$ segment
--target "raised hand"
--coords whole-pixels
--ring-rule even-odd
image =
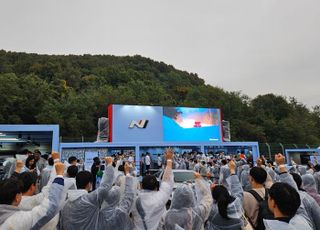
[[[228,164],[230,172],[232,174],[234,174],[235,173],[236,165],[234,161],[232,159],[231,162],[230,160]]]
[[[125,175],[129,174],[130,170],[130,165],[126,162],[124,166],[124,169]]]
[[[56,163],[55,162],[55,166],[54,164],[56,171],[56,175],[58,175],[63,176],[64,172],[64,164],[60,162]]]
[[[195,172],[194,173],[195,179],[200,179],[201,177],[201,175],[199,173]]]
[[[166,159],[168,160],[172,160],[174,156],[174,152],[172,148],[167,148],[166,151]]]
[[[278,166],[286,164],[285,163],[285,157],[280,153],[279,153],[275,155],[275,160]]]
[[[20,173],[20,172],[24,165],[24,162],[21,160],[17,160],[16,163],[16,167],[15,172]]]
[[[54,150],[51,155],[51,156],[53,159],[54,160],[60,160],[60,154],[58,152],[54,152]]]
[[[105,161],[107,165],[112,165],[113,161],[112,157],[107,157],[106,156]]]

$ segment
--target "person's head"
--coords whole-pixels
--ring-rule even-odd
[[[252,186],[255,185],[263,185],[265,182],[267,178],[267,173],[263,168],[259,167],[254,167],[250,170],[249,175],[250,175],[249,180]]]
[[[76,165],[77,163],[77,158],[74,156],[72,156],[68,158],[68,163],[72,165]]]
[[[119,165],[118,170],[119,171],[124,172],[124,165]]]
[[[264,164],[265,166],[265,159],[261,157],[260,157],[258,158],[257,158],[256,162],[259,167],[263,166]]]
[[[41,156],[41,153],[37,148],[34,152],[35,161],[38,161],[39,160]]]
[[[72,165],[67,168],[67,173],[69,178],[75,178],[78,172],[78,167],[74,165]]]
[[[222,161],[221,159],[221,164],[224,165],[228,164],[227,163],[227,160],[223,159]]]
[[[268,160],[267,163],[269,167],[273,167],[273,161],[272,160]]]
[[[48,158],[48,164],[49,166],[53,166],[54,165],[54,161],[52,157]]]
[[[92,187],[93,178],[92,174],[88,171],[80,171],[76,176],[76,181],[77,189],[84,189],[88,191],[91,191]]]
[[[217,204],[219,213],[223,218],[228,219],[229,219],[227,212],[228,205],[234,201],[236,199],[230,195],[228,191],[224,186],[220,185],[215,185],[212,191],[212,196],[214,200]]]
[[[269,191],[268,204],[269,209],[273,213],[275,218],[280,217],[287,217],[292,218],[296,213],[296,212],[300,206],[301,202],[299,194],[295,189],[288,184],[286,183],[282,183],[276,182],[278,183],[273,184]]]
[[[49,155],[47,154],[43,154],[45,155],[41,155],[41,159],[42,158],[47,161],[49,157]]]
[[[299,190],[303,190],[302,187],[302,179],[300,175],[296,173],[291,173],[292,176]]]
[[[21,154],[24,155],[29,155],[27,156],[32,155],[33,155],[32,152],[27,149],[23,149],[25,150],[22,150]]]
[[[20,204],[22,198],[22,194],[21,189],[22,191],[22,185],[21,181],[15,179],[9,178],[10,179],[1,180],[0,183],[0,204],[10,205],[17,206]]]
[[[310,174],[306,174],[301,177],[302,179],[302,185],[305,190],[310,193],[314,193],[318,194],[316,181],[315,180],[314,176]]]
[[[157,179],[154,175],[145,175],[147,176],[143,177],[142,182],[142,188],[146,190],[152,190],[152,191],[160,189],[159,188],[159,183]]]
[[[95,165],[100,165],[101,161],[100,163],[100,158],[98,157],[94,157],[93,160]]]
[[[35,157],[32,155],[31,155],[27,157],[25,165],[28,169],[34,169],[36,166]]]
[[[246,164],[247,165],[243,165],[243,171],[249,172],[250,170],[250,165]]]
[[[31,172],[24,172],[19,175],[19,181],[20,179],[23,185],[21,191],[24,196],[31,196],[35,194],[36,188],[37,176],[35,173]]]
[[[178,186],[173,195],[173,196],[170,208],[173,209],[190,208],[195,206],[195,200],[192,188],[188,185],[187,184],[183,184],[179,186]]]

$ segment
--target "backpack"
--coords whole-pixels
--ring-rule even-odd
[[[265,230],[263,219],[274,219],[272,212],[269,210],[268,205],[268,189],[265,189],[265,199],[262,198],[256,191],[252,190],[248,191],[251,195],[252,194],[258,203],[259,209],[257,220],[257,227],[254,229],[259,230]]]

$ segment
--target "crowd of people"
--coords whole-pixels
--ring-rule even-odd
[[[274,161],[260,157],[254,162],[242,153],[232,156],[221,153],[217,155],[207,155],[195,152],[177,155],[170,148],[153,160],[149,153],[141,157],[140,168],[143,167],[143,176],[141,180],[137,176],[133,153],[100,159],[95,157],[90,171],[86,171],[75,157],[70,157],[67,162],[60,162],[60,154],[55,152],[46,157],[42,157],[40,152],[26,152],[26,160],[17,159],[6,162],[6,174],[4,179],[0,181],[0,229],[95,229],[176,230],[227,229],[231,230],[250,229],[270,229],[274,230],[299,229],[303,230],[320,229],[320,166],[310,164],[306,166],[298,165],[292,162],[292,166],[288,166],[283,154],[276,154]],[[174,189],[174,169],[194,170],[194,181],[190,183],[182,183]],[[164,171],[160,182],[156,176],[149,173],[152,166]]]

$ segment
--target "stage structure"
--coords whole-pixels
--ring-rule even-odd
[[[310,161],[314,164],[320,163],[320,146],[319,148],[315,148],[297,149],[285,149],[285,153],[287,161],[287,164],[292,165],[292,161],[293,161],[297,164],[300,164],[305,165]]]
[[[24,149],[28,149],[32,151],[35,149],[39,149],[43,154],[47,153],[51,153],[53,151],[59,151],[59,125],[0,125],[0,155],[12,155],[18,153]]]
[[[208,142],[183,142],[175,143],[177,142],[148,143],[111,143],[100,143],[85,142],[81,143],[60,143],[60,150],[62,158],[61,161],[67,160],[71,156],[75,156],[81,159],[85,159],[87,161],[92,162],[92,159],[96,156],[103,157],[118,153],[134,153],[137,167],[137,170],[139,170],[139,165],[141,154],[148,152],[155,158],[158,154],[162,154],[167,147],[173,148],[175,152],[181,154],[184,152],[194,151],[198,151],[206,153],[210,152],[214,153],[225,152],[226,155],[235,154],[241,151],[248,152],[250,151],[253,157],[254,163],[259,156],[259,149],[258,142],[214,142],[216,143]],[[86,164],[91,167],[90,163],[86,162]]]
[[[109,142],[89,143],[61,143],[60,150],[62,156],[62,160],[66,160],[70,156],[74,155],[86,161],[87,168],[95,156],[102,157],[116,153],[134,153],[138,171],[141,154],[148,152],[154,157],[158,154],[162,154],[167,147],[173,147],[174,151],[180,153],[194,151],[217,153],[222,151],[228,154],[235,154],[241,151],[252,153],[254,161],[259,157],[259,148],[257,142],[224,142],[222,130],[221,115],[220,109],[214,108],[163,107],[158,106],[122,105],[108,105],[108,111],[109,133]]]

